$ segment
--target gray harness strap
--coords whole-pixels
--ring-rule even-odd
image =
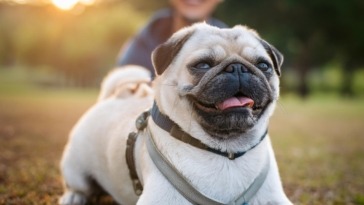
[[[254,179],[253,183],[249,186],[247,190],[246,190],[238,197],[231,203],[228,205],[248,205],[248,203],[258,191],[260,189],[264,182],[267,177],[269,171],[270,165],[270,158],[268,154],[267,155],[267,159],[263,168],[258,176]]]
[[[148,152],[152,160],[156,166],[159,170],[165,177],[179,192],[183,196],[194,205],[247,205],[248,203],[260,188],[264,182],[267,176],[269,169],[270,164],[269,155],[267,159],[265,165],[260,173],[247,190],[246,190],[238,197],[233,201],[228,204],[221,203],[207,197],[193,187],[179,172],[163,155],[158,149],[156,145],[152,135],[148,127],[147,128],[147,141],[146,141]]]

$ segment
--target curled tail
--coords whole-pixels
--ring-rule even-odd
[[[98,98],[98,101],[101,101],[110,97],[123,98],[135,96],[133,97],[143,97],[148,96],[154,93],[149,85],[151,82],[151,77],[150,71],[142,67],[134,65],[129,65],[123,67],[117,68],[113,70],[106,76],[101,85],[101,91]]]

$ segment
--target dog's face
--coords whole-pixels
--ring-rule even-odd
[[[259,122],[267,123],[269,117],[272,112],[279,93],[279,81],[280,69],[283,59],[282,55],[273,47],[263,40],[253,31],[245,27],[237,26],[231,29],[221,29],[203,24],[197,24],[191,27],[181,30],[171,37],[168,41],[157,48],[153,53],[153,62],[158,76],[156,80],[157,93],[156,100],[162,111],[188,132],[194,125],[199,126],[212,138],[223,140],[238,138],[256,126],[262,126]]]

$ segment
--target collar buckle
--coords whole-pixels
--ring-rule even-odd
[[[235,158],[235,154],[231,152],[227,152],[228,156],[227,156],[229,160],[234,160]]]

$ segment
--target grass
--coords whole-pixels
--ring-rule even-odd
[[[364,204],[363,198],[364,194],[364,164],[362,163],[364,158],[364,126],[364,104],[363,100],[353,100],[333,98],[316,98],[305,101],[300,101],[296,99],[283,99],[281,103],[283,108],[277,110],[275,115],[272,120],[271,133],[272,139],[286,191],[290,198],[297,204]]]
[[[303,101],[291,96],[285,96],[280,102],[271,123],[270,131],[284,186],[289,198],[296,204],[364,204],[364,123],[364,100],[340,99],[336,97],[316,97]],[[70,130],[82,114],[96,101],[97,91],[91,90],[44,89],[13,81],[0,75],[0,204],[12,205],[35,204],[39,205],[56,204],[58,198],[62,192],[62,187],[59,169],[59,161]],[[110,200],[105,200],[96,204],[111,204]]]
[[[57,195],[61,195],[61,184],[58,167],[60,157],[64,146],[66,142],[68,133],[72,126],[80,116],[94,101],[94,95],[92,98],[87,94],[80,93],[77,97],[75,91],[56,93],[52,93],[55,91],[31,91],[26,95],[0,96],[0,148],[1,152],[0,159],[0,204],[12,204],[16,205],[27,204],[56,204]]]

